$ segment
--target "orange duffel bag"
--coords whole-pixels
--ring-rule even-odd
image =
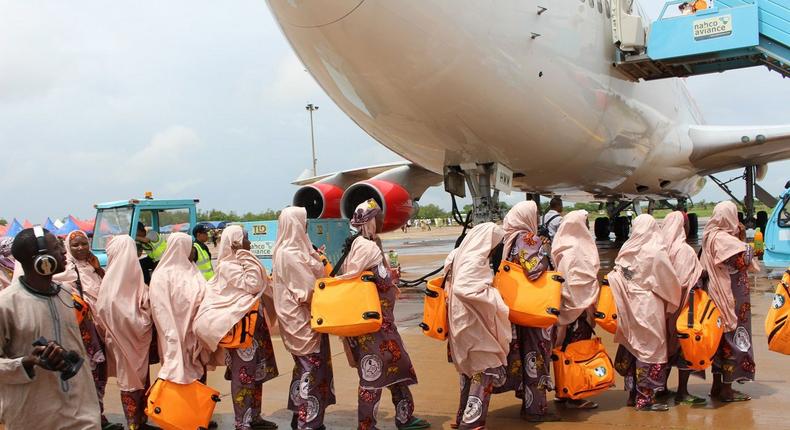
[[[351,279],[327,278],[318,279],[315,284],[311,306],[311,327],[315,332],[331,334],[344,337],[352,337],[372,333],[379,330],[383,322],[380,300],[372,272],[367,271]]]
[[[785,354],[790,355],[790,324],[788,324],[788,318],[790,315],[790,269],[784,274],[777,287],[773,301],[766,318],[765,329],[768,341],[769,350]]]
[[[193,430],[207,429],[216,405],[220,400],[219,392],[197,381],[187,384],[178,384],[158,378],[147,393],[147,404],[145,414],[164,430]]]
[[[446,298],[445,281],[445,277],[438,277],[428,281],[425,293],[424,304],[424,313],[423,320],[419,325],[426,336],[442,341],[447,340],[448,330],[448,311]]]
[[[220,341],[219,346],[224,348],[233,349],[245,349],[250,347],[253,343],[255,327],[259,316],[259,311],[260,301],[256,301],[252,308],[248,311],[240,321],[234,325],[231,329]]]
[[[600,286],[599,296],[594,315],[596,325],[601,327],[606,331],[615,334],[617,327],[617,316],[616,303],[610,286],[608,280],[604,278]]]
[[[692,370],[703,370],[709,367],[717,350],[724,331],[720,313],[713,301],[703,289],[695,287],[689,291],[687,304],[681,312],[676,322],[677,336],[683,355],[685,367]]]
[[[565,343],[560,347],[554,349],[552,355],[557,395],[562,398],[581,399],[595,395],[607,390],[615,385],[615,372],[611,361],[600,338],[596,337],[588,340],[583,340],[571,343]],[[570,336],[569,332],[566,341]]]
[[[547,328],[556,323],[560,313],[561,293],[562,284],[564,280],[558,272],[550,271],[544,272],[541,277],[534,281],[529,280],[519,264],[503,260],[494,279],[494,286],[500,293],[504,302],[510,308],[509,317],[510,321],[521,326],[540,328]]]

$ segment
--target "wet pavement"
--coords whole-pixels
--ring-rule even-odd
[[[726,404],[710,401],[702,407],[672,406],[669,412],[639,412],[625,406],[626,397],[622,379],[618,376],[616,387],[594,398],[601,407],[592,411],[567,410],[563,407],[551,404],[550,409],[561,415],[564,421],[559,423],[530,424],[519,418],[519,401],[510,393],[496,395],[492,400],[488,423],[488,429],[714,429],[718,430],[765,429],[790,429],[790,415],[787,411],[787,401],[790,397],[790,357],[768,351],[763,326],[766,312],[771,302],[776,281],[757,275],[753,280],[752,304],[757,381],[736,387],[752,396],[752,402]],[[422,291],[418,288],[405,289],[395,311],[405,344],[414,363],[420,383],[412,388],[416,403],[416,415],[429,420],[434,428],[449,429],[458,405],[458,376],[451,364],[446,361],[446,344],[425,337],[417,326],[422,316]],[[413,279],[440,266],[454,243],[456,231],[444,233],[440,230],[416,239],[400,238],[384,239],[383,247],[398,250],[404,279]],[[347,363],[337,338],[332,338],[337,404],[328,410],[326,424],[329,429],[355,429],[357,374]],[[279,338],[275,338],[275,348],[281,375],[264,385],[264,414],[285,429],[289,428],[291,413],[285,409],[293,363]],[[210,373],[209,384],[224,395],[214,414],[222,429],[233,429],[233,419],[229,383],[222,379],[224,368]],[[106,395],[107,410],[114,421],[121,421],[119,394],[115,383],[111,380]],[[394,429],[394,408],[385,392],[379,413],[379,429]],[[610,270],[619,246],[613,242],[599,243],[602,265],[602,275]],[[695,395],[706,396],[710,383],[693,377],[689,388]],[[599,332],[611,356],[617,351],[610,333]],[[671,389],[677,384],[674,371],[669,381]]]

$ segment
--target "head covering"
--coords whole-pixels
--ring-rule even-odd
[[[493,273],[489,265],[489,256],[492,250],[500,244],[505,234],[501,227],[491,223],[483,223],[470,230],[458,249],[449,256],[446,262],[446,270],[451,274],[446,286],[450,293],[448,315],[450,332],[449,341],[454,364],[459,372],[470,377],[484,370],[505,365],[512,335],[511,325],[508,318],[509,311],[498,292],[493,286]]]
[[[193,321],[204,296],[206,287],[205,279],[197,268],[189,259],[192,246],[192,237],[183,233],[172,233],[167,239],[167,248],[151,278],[150,289],[150,300],[153,318],[157,328],[158,343],[162,353],[163,362],[158,377],[179,384],[188,384],[200,378],[204,372],[203,366],[208,363],[209,351],[203,348],[194,330]]]
[[[702,256],[701,260],[702,266],[708,273],[709,277],[708,286],[708,292],[721,314],[726,331],[733,331],[737,326],[737,319],[735,307],[735,299],[733,295],[729,270],[724,264],[728,259],[746,250],[747,244],[738,239],[739,225],[736,205],[730,201],[724,201],[715,206],[712,215],[703,232]]]
[[[376,224],[375,220],[377,215],[381,212],[381,209],[377,202],[373,199],[368,199],[368,200],[358,205],[354,213],[350,223],[364,237],[368,239],[374,239],[377,234]]]
[[[71,253],[71,244],[77,237],[82,237],[88,240],[87,234],[80,230],[74,230],[67,235],[65,240],[66,256],[66,268],[64,272],[53,276],[53,281],[64,285],[70,287],[73,293],[80,294],[89,306],[94,309],[97,301],[102,280],[102,277],[97,269],[101,269],[98,259],[93,253],[89,251],[87,260],[79,260]]]
[[[608,276],[618,311],[618,326],[614,341],[624,346],[641,361],[647,363],[664,363],[668,362],[666,321],[667,315],[676,311],[680,302],[680,285],[668,256],[656,220],[651,216],[643,213],[634,220],[630,237],[623,245],[615,261],[615,268]]]
[[[513,206],[505,217],[502,226],[505,234],[504,241],[504,256],[510,251],[520,233],[526,232],[537,233],[538,221],[538,210],[535,201],[522,201]]]
[[[567,325],[572,323],[596,302],[600,289],[597,278],[600,265],[598,250],[595,241],[586,223],[588,214],[585,210],[573,211],[566,215],[555,236],[552,246],[552,258],[565,280],[562,290],[562,297],[561,312],[559,318],[560,325]]]
[[[0,239],[0,290],[2,290],[10,285],[13,278],[13,274],[15,269],[15,261],[11,253],[11,247],[13,243],[13,238],[4,237]]]
[[[143,280],[143,274],[139,263],[135,241],[130,236],[120,235],[109,239],[107,246],[108,266],[97,297],[95,316],[99,323],[106,331],[105,341],[107,349],[115,360],[119,387],[123,392],[144,389],[148,371],[149,351],[152,339],[152,323],[149,305],[148,289]]]
[[[371,240],[361,236],[353,241],[346,258],[341,268],[339,278],[344,279],[349,279],[357,276],[363,272],[379,265],[383,264],[387,267],[382,251],[376,243]]]
[[[9,237],[0,238],[0,267],[4,268],[8,270],[13,271],[14,270],[15,262],[11,253],[11,249],[13,244],[13,238]]]
[[[240,225],[231,225],[224,229],[221,238],[214,278],[208,281],[206,293],[195,318],[194,324],[195,330],[206,348],[212,351],[216,350],[220,340],[253,306],[263,296],[271,297],[271,288],[266,270],[252,252],[241,248],[244,237],[244,231]]]
[[[667,215],[662,224],[661,229],[661,234],[665,245],[667,249],[667,253],[674,268],[682,289],[681,293],[682,300],[686,296],[689,289],[696,284],[702,274],[702,266],[692,247],[686,243],[685,218],[683,212],[675,211]]]
[[[273,253],[273,290],[275,307],[283,341],[288,351],[297,356],[303,356],[319,352],[321,338],[320,334],[312,331],[310,324],[310,306],[313,288],[316,279],[323,277],[324,269],[319,256],[313,247],[306,230],[307,213],[303,207],[290,207],[283,210],[279,216],[277,238]]]

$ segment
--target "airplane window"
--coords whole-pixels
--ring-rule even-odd
[[[595,2],[595,0],[589,0],[589,6],[592,8],[594,8]]]
[[[597,1],[597,6],[599,13],[603,13],[603,8],[602,1],[600,0]]]
[[[603,0],[605,1],[605,5],[606,17],[610,19],[611,19],[611,6],[609,0]]]

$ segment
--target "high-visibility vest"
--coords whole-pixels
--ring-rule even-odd
[[[197,253],[197,258],[196,265],[207,281],[213,278],[214,274],[210,256],[206,250],[198,243],[194,243],[193,245]]]
[[[160,260],[167,248],[167,243],[166,239],[161,235],[159,235],[158,241],[149,243],[146,252],[147,254],[154,262],[158,262]]]

